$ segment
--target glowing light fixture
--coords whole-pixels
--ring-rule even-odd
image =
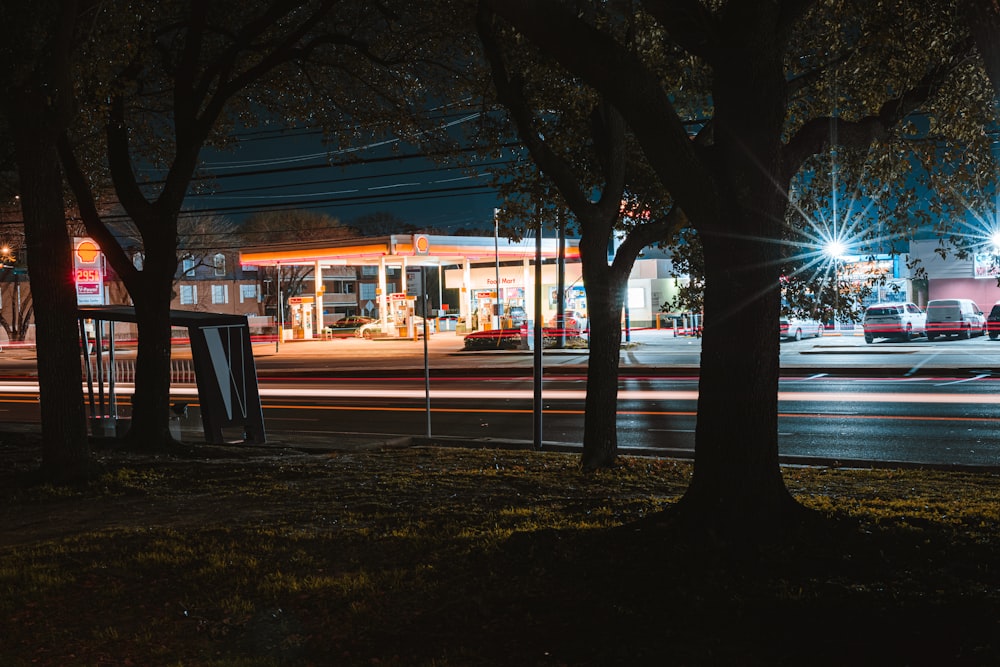
[[[837,259],[842,258],[846,251],[846,246],[842,241],[835,239],[830,239],[825,245],[823,249],[824,254],[830,258]]]

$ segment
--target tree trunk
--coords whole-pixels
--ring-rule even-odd
[[[45,117],[29,104],[24,104],[12,123],[20,180],[20,192],[32,294],[35,302],[36,342],[42,430],[42,476],[47,479],[61,482],[89,478],[96,472],[98,466],[91,460],[82,388],[81,354],[75,289],[70,279],[73,267],[71,246],[66,231],[62,181],[54,132],[44,122],[36,123],[33,119]]]
[[[176,444],[169,431],[171,341],[170,311],[172,280],[176,267],[176,246],[161,238],[162,243],[148,244],[143,270],[137,285],[129,288],[135,307],[138,338],[135,387],[131,426],[127,437],[132,445],[144,448],[167,449]]]
[[[730,38],[738,47],[716,67],[713,98],[716,103],[716,182],[721,189],[719,220],[701,221],[698,230],[703,243],[705,271],[705,320],[703,330],[694,476],[678,510],[692,512],[699,524],[737,541],[787,527],[790,515],[800,515],[801,509],[785,488],[778,460],[777,423],[779,360],[780,272],[782,253],[779,245],[788,183],[779,183],[785,104],[785,82],[781,48],[767,29],[771,18],[750,13]]]
[[[587,392],[585,404],[585,429],[583,446],[582,465],[586,471],[614,466],[617,453],[617,404],[621,335],[622,296],[619,281],[610,281],[610,284],[597,285],[587,282],[588,308],[588,320],[590,328],[590,350],[588,366]]]
[[[765,525],[780,520],[795,503],[785,488],[778,463],[777,420],[777,395],[779,372],[778,325],[780,306],[777,271],[763,268],[768,264],[759,242],[707,236],[703,238],[706,270],[705,311],[701,357],[694,476],[678,510],[692,512],[695,519],[711,531],[738,537],[745,530],[755,532]]]

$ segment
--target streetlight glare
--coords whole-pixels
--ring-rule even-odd
[[[995,253],[1000,253],[1000,230],[992,232],[990,236],[990,242]]]
[[[827,256],[835,259],[843,256],[846,251],[846,245],[842,242],[838,240],[829,240],[824,247],[824,252]]]

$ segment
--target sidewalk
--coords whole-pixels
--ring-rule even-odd
[[[253,351],[259,374],[268,375],[293,360],[306,360],[311,364],[308,369],[311,374],[330,372],[414,371],[428,366],[436,370],[471,370],[477,368],[506,368],[530,370],[535,362],[534,350],[490,350],[464,351],[463,335],[452,332],[437,332],[428,339],[426,359],[424,353],[424,340],[391,338],[367,340],[359,338],[342,338],[331,340],[304,340],[254,344]],[[644,330],[632,332],[632,344],[622,343],[622,366],[654,362],[648,355],[661,355],[667,341],[677,341],[669,330]],[[585,371],[589,358],[589,350],[585,348],[547,349],[541,351],[545,368],[570,367]]]

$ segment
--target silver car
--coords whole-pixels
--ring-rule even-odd
[[[865,313],[863,321],[864,336],[866,343],[873,343],[876,338],[886,338],[906,341],[926,334],[926,313],[913,303],[901,302],[897,303],[881,303],[870,306]]]
[[[781,340],[800,340],[804,337],[819,337],[823,335],[824,329],[824,325],[817,320],[805,318],[799,318],[791,316],[781,316],[779,324],[779,336]]]

